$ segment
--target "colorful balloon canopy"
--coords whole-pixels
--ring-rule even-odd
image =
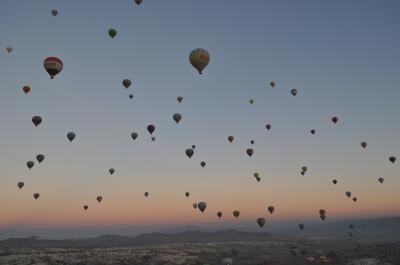
[[[196,49],[195,49],[190,53],[189,58],[190,64],[200,73],[198,74],[202,74],[202,72],[206,67],[209,63],[210,59],[210,56],[207,50],[200,48]]]
[[[55,76],[61,72],[63,68],[63,63],[59,58],[55,57],[49,57],[44,60],[43,65],[45,69],[50,76],[51,79],[55,78],[53,77]]]

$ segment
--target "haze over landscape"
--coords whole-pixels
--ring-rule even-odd
[[[327,249],[352,248],[357,241],[368,252],[372,243],[398,244],[399,235],[391,231],[399,228],[400,204],[399,186],[400,128],[400,2],[394,0],[284,1],[197,1],[161,0],[22,1],[0,0],[0,101],[1,125],[0,150],[0,248],[38,247],[38,239],[60,241],[40,241],[47,248],[56,243],[69,248],[69,238],[92,243],[103,235],[127,237],[118,247],[135,246],[135,237],[155,233],[150,245],[196,243],[212,244],[230,238],[234,241],[264,242],[264,238],[285,242],[306,242],[313,237],[334,239]],[[103,246],[112,247],[114,241],[107,237]],[[25,264],[0,259],[0,264]],[[344,262],[352,259],[343,251]],[[348,230],[349,223],[360,230]],[[205,258],[200,264],[214,262]],[[390,254],[393,265],[397,256]]]

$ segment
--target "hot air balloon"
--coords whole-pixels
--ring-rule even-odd
[[[193,156],[194,152],[194,150],[190,148],[189,148],[185,150],[185,154],[190,158]]]
[[[88,209],[88,205],[84,205],[83,207],[85,211],[86,210]]]
[[[253,146],[255,141],[253,140],[252,140],[250,142]]]
[[[349,199],[351,196],[351,192],[350,191],[346,191],[345,194]]]
[[[251,157],[253,155],[254,151],[253,149],[247,149],[246,152],[249,157]]]
[[[143,0],[135,0],[135,2],[138,6],[139,5],[141,4]]]
[[[34,162],[32,161],[27,161],[26,166],[27,164],[28,169],[30,169],[34,166]]]
[[[208,205],[204,202],[199,202],[197,206],[201,212],[204,212],[207,206]]]
[[[331,119],[334,124],[336,124],[338,122],[338,118],[335,116],[336,117],[332,117],[332,119]]]
[[[258,218],[257,220],[257,224],[262,228],[265,224],[266,221],[265,218]]]
[[[380,177],[379,179],[378,177],[378,181],[381,183],[385,182],[384,181],[384,178]]]
[[[292,89],[291,92],[292,95],[295,96],[297,95],[297,89]]]
[[[236,219],[237,218],[240,216],[240,211],[235,210],[234,212],[233,210],[233,215]]]
[[[197,147],[194,145],[191,146],[193,150],[194,149]]]
[[[258,178],[259,177],[259,173],[257,172],[256,172],[253,174],[255,178]]]
[[[300,223],[302,224],[299,224],[299,227],[302,231],[304,228],[304,224]]]
[[[56,9],[53,9],[51,12],[53,16],[57,16],[58,12]]]
[[[43,65],[46,71],[47,71],[51,78],[52,80],[54,77],[54,76],[61,72],[63,68],[63,63],[59,58],[53,57],[49,57],[44,60]]]
[[[110,175],[113,175],[115,171],[115,169],[114,168],[110,168],[109,171]]]
[[[270,84],[271,87],[275,87],[276,83],[275,81],[271,81]]]
[[[11,53],[13,50],[13,48],[9,46],[7,46],[6,49],[7,53]]]
[[[149,196],[149,192],[145,192],[144,195],[146,198]]]
[[[25,94],[29,93],[31,89],[30,87],[26,85],[27,86],[23,86],[23,90]]]
[[[173,120],[178,124],[182,118],[182,115],[179,113],[175,113],[173,116]]]
[[[336,184],[335,185],[339,182],[335,179],[331,181],[334,183],[332,184]]]
[[[19,188],[20,189],[22,189],[24,185],[24,182],[20,181],[22,182],[18,182],[17,185]]]
[[[189,197],[190,193],[188,192],[186,192],[185,195],[187,197]]]
[[[102,196],[97,196],[97,198],[96,198],[99,203],[102,201]]]
[[[206,162],[205,161],[201,161],[200,165],[202,165],[200,166],[204,168],[206,166]]]
[[[33,118],[32,116],[32,120],[33,124],[37,127],[40,123],[41,125],[42,120],[43,119],[39,116],[34,116]]]
[[[269,130],[271,129],[271,124],[266,124],[266,129]]]
[[[138,133],[134,132],[131,133],[131,138],[134,140],[136,140],[137,136],[138,138]]]
[[[197,203],[194,203],[193,206],[194,209],[197,209],[198,205]]]
[[[68,132],[67,135],[68,140],[71,142],[74,140],[76,136],[74,132]]]
[[[303,166],[302,169],[303,172],[306,172],[308,170],[307,166]]]
[[[129,97],[132,101],[133,98],[133,94],[130,94]]]
[[[153,142],[157,139],[156,138],[155,136],[152,136],[151,139]]]
[[[255,100],[254,99],[250,99],[249,102],[250,104],[254,104],[255,102]]]
[[[178,95],[177,100],[180,104],[183,100],[183,97],[179,96]]]
[[[128,79],[124,79],[122,82],[123,86],[127,89],[131,86],[131,81]]]
[[[155,130],[155,126],[153,125],[149,125],[148,124],[147,129],[150,134],[154,134],[153,133]]]
[[[389,156],[389,161],[393,163],[395,163],[396,159],[396,157],[395,156],[391,156],[390,158]]]
[[[234,137],[232,136],[228,136],[228,141],[232,143],[234,139]]]
[[[310,132],[312,132],[310,133],[314,135],[315,134],[315,130],[313,128]]]
[[[114,29],[110,29],[109,28],[108,33],[111,38],[113,38],[117,35],[117,31]]]
[[[357,201],[357,197],[354,197],[352,198],[355,203]]]
[[[223,264],[221,265],[233,265],[233,261],[232,258],[223,258],[221,263]]]
[[[367,142],[363,141],[365,142],[361,142],[361,146],[364,148],[368,147],[367,146]]]
[[[34,193],[33,196],[36,200],[40,197],[40,194],[38,193]]]
[[[210,56],[207,50],[199,48],[198,49],[194,49],[190,54],[189,56],[189,60],[191,64],[194,68],[198,70],[199,74],[202,74],[202,72],[208,64],[210,60]]]
[[[275,209],[274,206],[270,206],[269,205],[268,210],[272,215]]]
[[[40,164],[45,158],[46,157],[42,154],[38,154],[36,157],[37,160]]]
[[[218,219],[219,218],[223,217],[222,216],[222,212],[217,212]]]
[[[325,215],[326,213],[327,212],[323,209],[320,209],[319,212],[320,215]]]

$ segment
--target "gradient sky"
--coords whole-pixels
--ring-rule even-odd
[[[268,223],[292,221],[318,220],[318,209],[325,208],[329,219],[400,215],[399,163],[393,164],[388,161],[390,154],[400,158],[400,4],[397,0],[285,1],[146,0],[139,6],[128,0],[55,1],[5,0],[0,2],[0,110],[1,114],[0,161],[0,237],[40,233],[56,237],[68,231],[90,229],[98,233],[120,228],[120,233],[130,233],[125,227],[158,227],[193,224],[241,224],[266,215],[267,205],[275,205],[276,211]],[[188,56],[191,50],[200,47],[208,49],[212,61],[201,76],[189,65]],[[51,81],[41,63],[48,56],[57,56],[64,61],[64,70]],[[24,164],[41,152],[46,156],[46,160],[29,171]],[[203,200],[209,204],[204,214],[194,210],[191,204]],[[251,139],[255,140],[255,155],[250,159],[245,153]],[[154,123],[156,140],[152,143],[145,127]],[[195,155],[189,160],[183,152],[193,144],[197,145]],[[43,123],[36,129],[30,121],[35,114],[43,117]],[[350,190],[359,198],[356,204],[345,197],[345,190]],[[123,78],[131,79],[133,84],[127,92],[121,84]],[[171,119],[176,111],[184,117],[178,126]],[[78,137],[70,144],[66,137],[67,131],[74,131]],[[110,28],[118,29],[118,36],[112,40],[107,33]],[[231,211],[241,210],[241,218],[234,223]],[[21,91],[27,84],[33,89],[27,96]],[[136,142],[129,137],[132,131],[140,133]],[[258,184],[252,175],[259,171],[262,181]],[[15,184],[22,179],[26,186],[20,191]],[[299,175],[303,164],[309,168],[305,176]],[[234,144],[227,143],[227,135],[235,135]],[[217,221],[216,212],[222,210],[225,216]],[[289,95],[292,88],[299,89],[296,97]],[[42,194],[37,202],[31,196],[35,192]],[[183,104],[176,103],[176,96],[184,96]],[[104,196],[101,205],[96,202],[96,195]],[[13,53],[5,53],[6,45],[14,48]],[[57,18],[50,15],[53,8],[59,11]],[[277,80],[276,88],[269,87],[270,80]],[[339,116],[336,126],[330,120],[332,116]],[[368,148],[363,150],[359,143],[368,141]],[[384,185],[378,184],[377,177],[385,177]],[[107,172],[112,166],[116,171],[112,177]],[[265,129],[265,123],[273,124],[270,132]],[[144,191],[150,192],[150,199],[143,198]],[[340,182],[335,186],[330,182],[334,177]],[[254,106],[247,103],[250,98],[256,99]],[[202,160],[207,162],[206,168],[199,167]],[[89,211],[83,211],[83,204],[89,204]],[[183,196],[186,191],[192,192],[190,198]],[[316,135],[310,135],[309,129],[316,129]],[[133,102],[127,97],[134,93]]]

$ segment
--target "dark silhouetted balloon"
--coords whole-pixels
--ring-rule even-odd
[[[51,12],[53,16],[57,16],[58,12],[57,10],[53,9]]]
[[[379,179],[378,177],[378,181],[381,183],[385,182],[384,181],[384,178],[380,177]]]
[[[395,156],[391,156],[390,158],[389,156],[389,161],[393,163],[395,163],[396,159],[396,157]]]
[[[40,194],[38,193],[34,193],[33,196],[36,200],[40,197]]]
[[[334,124],[336,124],[338,122],[338,118],[335,116],[336,117],[332,117],[332,119],[331,119]]]
[[[351,191],[346,191],[345,194],[349,199],[351,196]]]
[[[182,118],[182,115],[179,113],[175,113],[173,116],[173,120],[178,124]]]
[[[40,164],[43,160],[44,162],[45,156],[42,154],[38,154],[36,157],[37,160]]]
[[[187,197],[189,197],[190,193],[188,192],[186,192],[185,195]]]
[[[32,161],[27,161],[26,166],[27,164],[28,169],[30,169],[34,166],[34,162]]]
[[[137,136],[138,138],[138,133],[134,132],[131,133],[131,138],[134,140],[136,140]]]
[[[37,127],[40,123],[41,125],[42,120],[43,119],[39,116],[34,116],[33,118],[32,116],[32,120],[33,124]]]
[[[271,81],[270,84],[271,87],[275,87],[276,83],[275,81]]]
[[[299,227],[302,231],[304,228],[304,224],[300,223],[302,224],[299,224]]]
[[[24,185],[24,182],[20,181],[22,182],[18,182],[17,185],[19,188],[20,189],[22,189]]]
[[[117,35],[117,31],[114,29],[110,29],[109,28],[108,33],[111,38],[113,38]]]
[[[7,53],[11,53],[13,50],[13,48],[9,46],[7,46],[6,49]]]
[[[205,161],[201,161],[200,165],[204,168],[206,166],[206,162]]]
[[[197,209],[198,205],[197,203],[194,203],[193,206],[194,209]]]
[[[68,132],[67,135],[68,140],[71,142],[75,139],[76,135],[74,132]]]
[[[361,142],[361,146],[364,148],[368,147],[367,146],[367,142],[363,141],[365,142]]]
[[[222,212],[217,212],[218,219],[219,218],[223,217],[222,216]]]
[[[312,132],[310,133],[314,135],[316,131],[313,129],[309,132]]]
[[[110,175],[113,175],[115,171],[115,169],[114,168],[110,168],[109,171]]]
[[[291,92],[292,95],[295,96],[297,95],[297,89],[292,89]]]
[[[247,149],[246,152],[249,157],[251,157],[253,155],[254,151],[253,149]]]
[[[183,100],[183,97],[179,96],[178,95],[177,100],[180,104]]]
[[[335,179],[331,181],[334,183],[332,184],[336,184],[335,185],[339,182]]]
[[[201,212],[204,212],[207,207],[207,204],[204,202],[199,202],[197,207],[198,207]]]
[[[240,216],[240,211],[236,210],[234,212],[233,210],[233,215],[236,219],[237,218]]]
[[[254,144],[254,140],[252,140],[249,142],[253,145]]]
[[[271,129],[271,124],[266,124],[266,129],[269,130]]]
[[[99,203],[102,201],[103,197],[101,196],[97,196],[97,198],[96,198]]]
[[[133,94],[130,94],[129,97],[132,101],[133,98]]]
[[[354,202],[357,202],[357,197],[354,197],[352,198]]]
[[[270,206],[269,205],[268,210],[272,215],[275,209],[274,206]]]
[[[88,210],[88,205],[85,205],[83,206],[84,210]]]
[[[232,143],[234,139],[234,137],[232,136],[228,136],[228,141]]]
[[[23,89],[24,93],[26,94],[30,92],[31,88],[28,86],[24,86]]]
[[[128,79],[124,79],[122,82],[123,86],[127,89],[131,86],[131,81]]]
[[[145,192],[144,195],[146,198],[149,196],[149,192]]]
[[[189,148],[185,150],[185,154],[190,158],[193,156],[194,152],[195,151],[191,148]]]
[[[141,4],[143,0],[135,0],[135,2],[138,6],[139,5]]]
[[[265,224],[266,221],[265,218],[258,218],[257,220],[257,224],[262,228]]]
[[[153,125],[148,125],[147,128],[148,131],[151,135],[155,130],[155,126]]]

